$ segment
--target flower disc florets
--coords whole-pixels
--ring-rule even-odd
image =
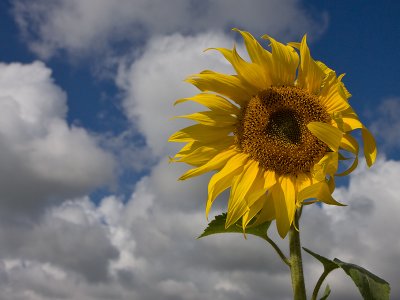
[[[294,175],[303,172],[307,172],[325,155],[328,150],[327,146],[312,134],[307,128],[307,124],[314,121],[326,123],[330,121],[330,116],[315,96],[304,90],[293,86],[284,86],[280,87],[272,87],[259,93],[253,97],[243,109],[237,125],[235,133],[237,146],[245,153],[249,154],[251,158],[259,162],[264,169],[274,171],[279,175],[290,174]]]

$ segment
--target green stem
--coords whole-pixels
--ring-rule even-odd
[[[290,262],[289,260],[284,254],[274,241],[271,239],[266,235],[263,238],[271,245],[280,257],[284,263],[290,267]]]
[[[324,271],[321,275],[317,282],[313,292],[311,300],[316,300],[318,295],[319,290],[323,282],[327,276],[332,270],[324,270]]]
[[[289,234],[290,259],[290,265],[291,273],[292,285],[294,296],[294,300],[306,300],[306,295],[303,272],[301,251],[300,234],[299,230],[295,228],[299,228],[298,220],[301,212],[299,211],[300,210],[296,211],[294,223],[290,229]]]

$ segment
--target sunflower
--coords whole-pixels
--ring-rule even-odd
[[[331,197],[335,187],[335,176],[349,175],[358,165],[359,142],[351,135],[355,129],[360,129],[364,155],[369,167],[375,162],[377,151],[373,136],[361,122],[349,103],[350,94],[342,82],[343,74],[339,76],[323,63],[311,58],[305,35],[300,43],[282,44],[266,34],[262,38],[270,42],[271,52],[263,48],[250,33],[234,29],[242,35],[250,60],[246,61],[238,53],[236,49],[216,48],[233,67],[237,74],[229,75],[207,70],[189,77],[185,80],[197,87],[202,92],[192,97],[177,100],[175,104],[190,101],[206,106],[208,110],[177,117],[194,120],[197,124],[185,128],[170,136],[169,142],[185,142],[186,144],[171,160],[186,163],[194,167],[179,177],[183,180],[211,171],[216,171],[209,181],[206,208],[207,216],[216,197],[230,187],[230,193],[227,210],[226,228],[241,220],[243,229],[250,225],[276,220],[277,229],[281,237],[285,237],[294,220],[295,211],[303,205],[318,202],[334,205],[343,205]],[[339,173],[339,162],[347,168]]]

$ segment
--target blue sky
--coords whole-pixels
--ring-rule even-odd
[[[201,6],[194,1],[123,0],[112,2],[105,0],[7,0],[0,2],[0,235],[0,295],[5,299],[116,299],[291,299],[288,271],[278,263],[277,256],[260,241],[234,236],[194,240],[207,224],[204,213],[207,176],[183,184],[176,181],[184,166],[168,165],[167,159],[177,148],[166,143],[168,136],[183,124],[169,118],[195,107],[172,108],[173,100],[197,92],[182,81],[187,75],[209,68],[230,73],[229,67],[217,54],[201,52],[208,47],[230,47],[240,40],[232,27],[248,30],[258,36],[267,33],[282,41],[297,41],[307,32],[312,55],[340,73],[346,73],[344,81],[352,95],[351,104],[377,137],[379,156],[376,166],[367,171],[364,166],[348,179],[339,181],[336,197],[349,205],[345,208],[311,207],[305,211],[303,245],[323,255],[358,263],[392,283],[392,298],[400,298],[400,289],[395,282],[399,277],[398,215],[400,211],[398,179],[400,175],[400,120],[400,90],[399,86],[400,28],[398,24],[399,3],[395,1],[302,1],[293,0],[204,1]],[[333,291],[330,299],[359,299],[357,292],[341,273],[328,278]],[[307,283],[310,287],[321,271],[316,263],[306,257]],[[214,214],[223,209],[225,204],[222,198]]]

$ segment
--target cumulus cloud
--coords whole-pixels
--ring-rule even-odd
[[[121,61],[117,79],[117,83],[124,93],[123,106],[128,117],[136,126],[146,139],[147,143],[156,156],[167,152],[166,138],[182,123],[170,120],[178,111],[182,113],[184,109],[194,108],[189,104],[181,105],[178,110],[172,106],[175,100],[182,97],[186,97],[196,94],[197,90],[182,80],[190,74],[197,73],[204,69],[216,69],[222,72],[232,72],[231,68],[218,53],[207,52],[203,54],[204,49],[215,46],[232,47],[234,41],[222,33],[207,33],[192,37],[185,37],[179,34],[151,39],[147,45],[142,55],[132,63]]]
[[[97,207],[86,198],[71,200],[47,212],[42,218],[38,227],[23,230],[32,238],[20,239],[20,245],[15,253],[5,250],[7,242],[19,236],[3,230],[0,236],[1,253],[8,253],[0,265],[0,291],[2,295],[11,295],[6,299],[45,299],[49,298],[84,299],[191,299],[291,299],[290,272],[273,251],[264,241],[251,237],[245,240],[241,234],[219,235],[198,240],[194,238],[205,228],[204,202],[207,177],[181,183],[174,179],[183,171],[181,166],[172,167],[164,160],[158,164],[151,174],[140,181],[130,199],[126,202],[115,196],[105,197]],[[349,207],[310,206],[305,209],[301,225],[303,245],[327,257],[336,257],[365,267],[391,283],[393,300],[400,296],[400,288],[395,284],[400,275],[398,266],[400,246],[397,242],[397,216],[400,211],[396,181],[400,174],[400,162],[380,159],[374,168],[368,171],[363,170],[351,176],[349,188],[338,188],[336,197],[347,203]],[[345,273],[337,269],[326,279],[332,289],[331,299],[359,299],[360,295]],[[306,277],[310,289],[322,271],[321,266],[305,253]],[[287,254],[286,240],[281,241],[272,226],[271,234],[278,242]],[[60,228],[66,235],[66,242],[51,234]],[[217,199],[223,207],[226,203],[224,199]]]
[[[393,299],[400,297],[400,290],[397,283],[399,276],[400,247],[395,231],[399,221],[395,218],[400,212],[399,189],[396,182],[400,172],[400,162],[381,158],[373,168],[368,170],[364,167],[359,170],[352,176],[347,188],[342,187],[337,189],[335,197],[348,205],[344,208],[329,206],[320,209],[316,206],[310,207],[305,211],[304,220],[304,231],[313,233],[304,235],[306,245],[311,249],[320,249],[319,253],[327,257],[337,257],[345,261],[354,263],[364,267],[388,281],[391,285]],[[358,300],[357,290],[348,283],[348,278],[339,271],[335,271],[333,278],[329,280],[334,291],[339,290],[334,294],[340,299],[352,299],[350,295]],[[341,288],[349,286],[349,290]]]
[[[0,239],[3,243],[0,247],[1,256],[6,259],[22,258],[27,261],[40,262],[61,268],[66,272],[72,271],[91,282],[106,281],[108,274],[108,260],[117,258],[119,253],[111,244],[104,230],[98,223],[93,221],[94,217],[89,214],[85,214],[85,211],[94,211],[94,204],[85,198],[80,201],[70,202],[65,202],[59,207],[46,213],[39,222],[25,226],[21,224],[19,226],[3,224],[0,228]]]
[[[105,133],[103,132],[97,135],[99,141],[103,148],[112,153],[117,159],[118,167],[121,177],[126,172],[134,173],[135,175],[144,173],[149,171],[153,165],[158,161],[146,143],[146,141],[142,135],[138,133],[137,129],[132,126],[131,127],[118,134],[110,133]],[[129,191],[131,191],[134,184],[134,182],[130,182],[131,186]]]
[[[371,130],[374,134],[378,141],[381,146],[380,150],[386,153],[400,149],[400,122],[398,117],[400,113],[400,98],[393,97],[385,100],[380,103],[379,107],[377,112],[375,112],[374,119],[370,127]]]
[[[59,0],[55,1],[43,0],[33,2],[25,0],[14,0],[14,16],[23,35],[27,40],[32,51],[44,58],[52,56],[59,50],[65,50],[70,53],[80,55],[91,54],[112,44],[124,46],[145,40],[148,36],[170,34],[176,32],[191,34],[209,30],[225,30],[235,26],[249,30],[258,35],[263,34],[266,30],[270,34],[290,38],[308,32],[315,37],[323,32],[327,24],[327,15],[323,12],[311,13],[304,8],[299,0],[268,0],[236,1],[222,0],[201,2],[181,0],[166,1],[154,0],[121,0],[116,3],[105,0]]]
[[[35,62],[27,65],[17,63],[7,64],[0,64],[0,144],[2,150],[0,154],[0,189],[2,193],[0,200],[1,214],[6,218],[9,210],[17,214],[22,214],[40,211],[48,202],[83,194],[101,185],[109,183],[113,179],[114,171],[114,160],[112,156],[101,149],[94,138],[83,128],[68,125],[64,119],[67,112],[66,95],[53,81],[50,70],[41,62]]]

